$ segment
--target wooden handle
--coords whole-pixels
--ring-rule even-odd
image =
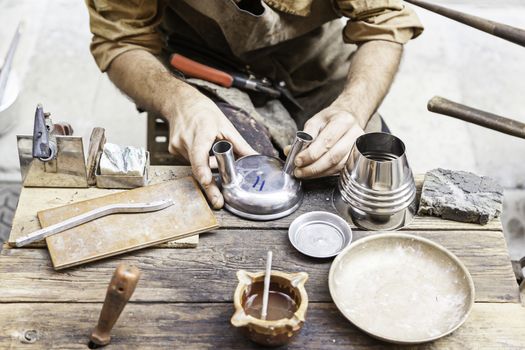
[[[421,0],[406,0],[406,2],[410,3],[446,17],[469,26],[490,34],[501,38],[519,45],[525,47],[525,30],[519,28],[489,20],[476,16],[467,14],[459,11],[454,10]]]
[[[233,83],[233,77],[230,75],[224,72],[192,60],[186,57],[179,54],[173,54],[170,59],[170,63],[173,67],[190,77],[197,78],[207,81],[215,83],[224,87],[231,87]]]
[[[73,128],[72,127],[69,123],[61,122],[59,123],[54,123],[53,126],[53,134],[57,135],[68,136],[72,136],[74,132]]]
[[[105,133],[105,129],[100,127],[95,127],[92,131],[90,138],[89,148],[88,152],[87,163],[86,163],[88,183],[90,185],[96,185],[96,170],[98,163],[97,159],[99,154],[103,152],[103,148],[106,142]]]
[[[110,333],[121,313],[134,291],[140,276],[140,272],[137,267],[121,264],[116,268],[107,290],[106,296],[97,325],[91,334],[90,338],[93,343],[99,346],[103,346],[109,344],[110,340]]]
[[[517,121],[480,110],[457,103],[438,96],[436,96],[429,100],[427,107],[429,111],[449,116],[497,131],[521,138],[525,138],[525,124]]]

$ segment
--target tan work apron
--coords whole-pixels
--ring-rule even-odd
[[[233,88],[226,89],[211,83],[189,78],[189,82],[217,96],[226,102],[243,109],[258,122],[267,128],[275,144],[281,148],[290,143],[294,136],[298,125],[301,129],[307,119],[330,104],[341,93],[349,68],[351,55],[357,47],[343,43],[342,36],[343,23],[331,0],[313,0],[311,14],[305,17],[285,13],[272,8],[262,1],[252,1],[250,10],[242,8],[233,0],[215,0],[209,1],[195,0],[167,1],[162,28],[167,40],[166,47],[175,52],[179,43],[201,49],[236,65],[248,66],[255,75],[267,77],[275,81],[284,81],[306,110],[291,114],[276,100],[269,101],[264,105],[255,107],[246,92]]]

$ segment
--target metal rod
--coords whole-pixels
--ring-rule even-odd
[[[283,171],[288,174],[292,176],[295,168],[295,159],[298,154],[309,144],[313,141],[313,137],[307,133],[303,131],[299,131],[296,133],[296,137],[291,147],[289,152],[285,163],[283,167]]]
[[[164,200],[147,203],[118,203],[104,206],[73,217],[58,223],[34,232],[26,236],[18,238],[15,243],[17,247],[21,247],[31,243],[37,241],[80,225],[107,215],[119,213],[142,213],[156,211],[164,209],[174,204],[172,200]]]
[[[413,4],[456,21],[490,34],[514,43],[519,45],[525,47],[525,30],[523,29],[489,20],[476,16],[464,13],[424,1],[416,0],[406,0],[406,2]]]
[[[267,255],[266,268],[264,282],[263,298],[262,302],[261,317],[262,320],[266,320],[267,316],[268,305],[269,295],[269,289],[270,287],[271,275],[272,259],[273,255],[272,251],[268,251]]]
[[[438,96],[436,96],[429,100],[427,107],[429,111],[449,116],[468,122],[494,130],[510,135],[525,139],[525,124],[521,122],[517,121],[480,110],[457,103]]]

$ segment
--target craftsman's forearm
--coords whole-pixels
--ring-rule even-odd
[[[403,50],[403,46],[399,44],[385,41],[371,41],[361,45],[353,57],[346,85],[343,91],[333,104],[348,109],[356,118],[363,129],[371,116],[379,106],[389,89],[399,66]]]
[[[168,118],[170,114],[176,106],[176,100],[199,92],[188,84],[174,77],[158,59],[148,52],[141,50],[132,50],[119,55],[111,64],[108,70],[108,74],[112,82],[122,91],[127,95],[140,107],[146,110],[157,113]]]

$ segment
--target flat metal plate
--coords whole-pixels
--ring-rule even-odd
[[[289,227],[289,240],[296,249],[302,253],[309,256],[319,258],[326,258],[335,256],[348,245],[349,245],[352,239],[352,232],[347,222],[339,216],[332,213],[321,211],[317,211],[304,214],[295,219]]]
[[[17,140],[20,164],[23,186],[30,187],[52,187],[83,188],[88,187],[86,168],[83,149],[82,138],[74,136],[56,136],[57,148],[57,155],[56,159],[49,162],[44,162],[32,157],[32,135],[17,135]]]
[[[360,329],[381,340],[401,344],[413,344],[431,341],[447,335],[455,330],[466,320],[475,300],[474,284],[468,271],[458,258],[443,247],[429,240],[412,235],[400,234],[379,234],[358,240],[352,244],[339,254],[332,264],[329,275],[329,289],[334,302],[343,315]]]

